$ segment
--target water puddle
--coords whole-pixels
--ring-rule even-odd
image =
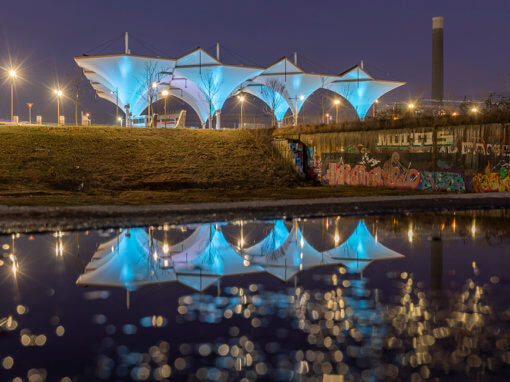
[[[452,213],[257,221],[240,221],[176,226],[144,227],[90,231],[5,235],[0,238],[1,253],[0,262],[0,379],[10,381],[48,381],[135,380],[242,381],[265,380],[290,381],[411,380],[502,380],[510,378],[510,223],[509,210]]]

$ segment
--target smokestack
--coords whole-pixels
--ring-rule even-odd
[[[442,103],[444,96],[444,58],[443,37],[444,17],[433,17],[432,20],[432,82],[431,99]]]
[[[125,54],[129,54],[131,53],[129,47],[129,37],[128,32],[125,32]]]
[[[220,44],[221,43],[217,42],[216,47],[216,58],[219,62],[220,60]]]

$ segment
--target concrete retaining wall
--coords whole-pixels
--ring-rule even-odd
[[[466,192],[510,191],[510,138],[508,132],[510,124],[475,125],[444,127],[427,127],[403,129],[348,132],[313,133],[290,135],[284,138],[296,140],[304,144],[304,171],[308,176],[318,178],[324,185],[352,185],[376,187],[381,186],[437,191]]]

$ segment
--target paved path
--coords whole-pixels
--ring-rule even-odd
[[[463,194],[443,194],[395,196],[349,197],[310,199],[291,199],[283,200],[210,203],[127,206],[33,207],[14,207],[0,206],[0,232],[41,232],[46,231],[119,227],[192,223],[234,220],[266,219],[300,217],[316,217],[338,215],[396,214],[414,212],[504,208],[510,208],[510,193]]]

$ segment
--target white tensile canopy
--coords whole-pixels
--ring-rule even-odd
[[[203,124],[216,113],[217,123],[222,108],[226,100],[242,90],[259,98],[273,110],[277,120],[281,121],[289,108],[296,115],[310,95],[320,88],[328,89],[344,97],[353,107],[359,117],[363,118],[373,103],[384,94],[404,84],[404,82],[377,80],[370,76],[361,66],[355,66],[339,75],[307,73],[285,57],[265,68],[224,64],[199,48],[177,59],[125,54],[75,57],[75,62],[80,67],[99,97],[118,104],[121,109],[126,111],[125,105],[129,105],[132,116],[139,117],[148,106],[148,102],[154,102],[161,98],[158,94],[165,89],[192,107]],[[154,97],[148,97],[148,90],[153,82],[156,88]]]

